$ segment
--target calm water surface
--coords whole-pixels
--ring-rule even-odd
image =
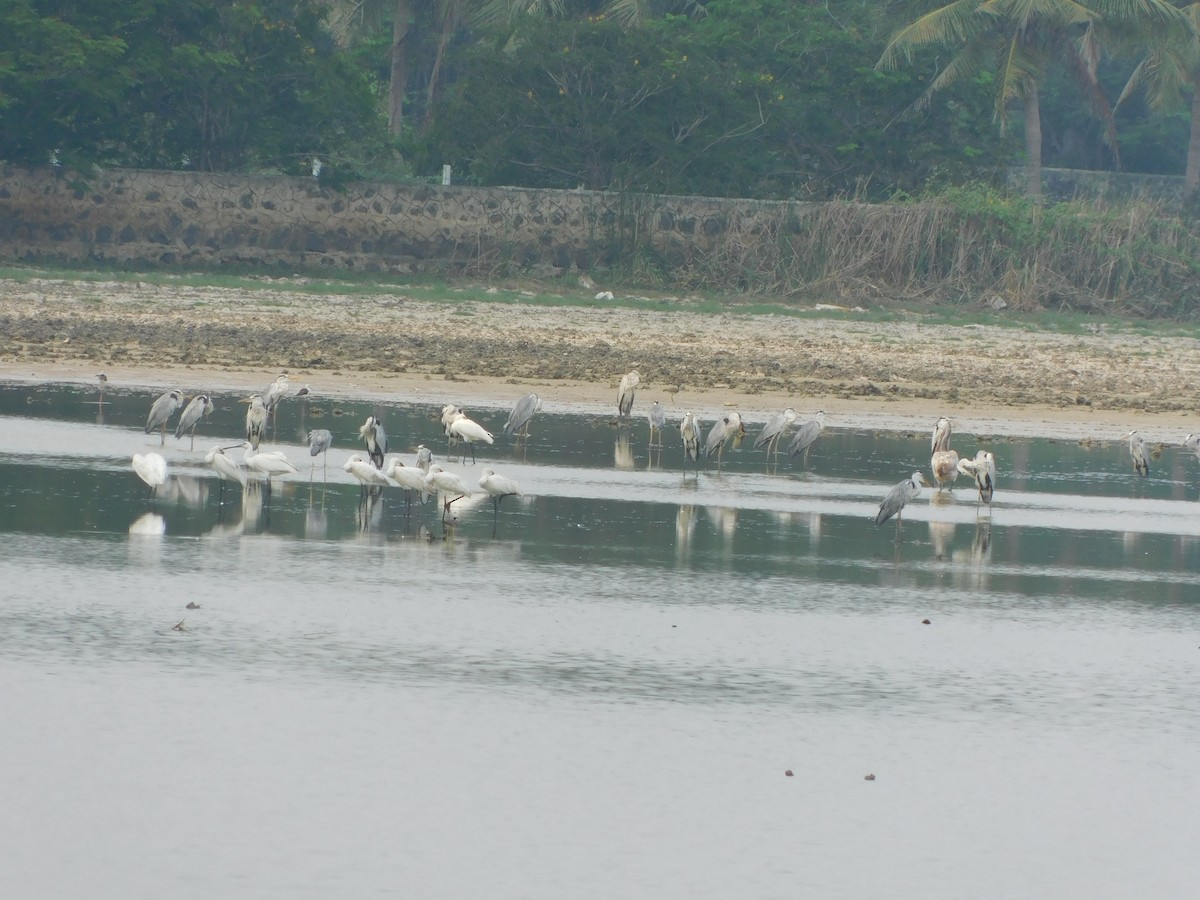
[[[488,464],[519,481],[525,493],[494,510],[481,496],[456,503],[458,525],[445,532],[434,505],[408,507],[399,488],[362,510],[357,485],[341,470],[366,414],[380,413],[406,463],[418,441],[446,457],[437,410],[343,400],[284,401],[274,442],[303,468],[272,491],[219,488],[202,452],[238,438],[245,407],[222,395],[194,445],[141,431],[153,394],[112,389],[98,409],[95,392],[71,386],[0,385],[0,697],[0,768],[5,800],[0,857],[6,895],[24,897],[846,897],[1193,897],[1199,828],[1200,462],[1169,446],[1140,483],[1119,446],[992,439],[1001,474],[994,511],[979,515],[971,486],[912,501],[900,531],[871,521],[887,487],[928,463],[929,436],[854,431],[831,420],[808,461],[769,468],[748,441],[717,470],[685,475],[675,440],[650,453],[644,419],[618,430],[601,410],[590,416],[539,413],[528,445],[482,448],[478,465],[445,464],[473,481]],[[153,449],[168,458],[173,478],[151,503],[128,458]],[[334,431],[327,484],[319,461],[311,486],[303,434],[312,426]],[[498,434],[507,410],[476,409],[473,415]],[[979,435],[956,435],[954,447],[973,454]]]

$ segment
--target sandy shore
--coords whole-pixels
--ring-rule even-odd
[[[616,385],[622,373],[635,367],[642,375],[639,409],[660,398],[678,419],[687,408],[710,420],[723,409],[737,409],[752,423],[791,405],[803,416],[825,409],[828,426],[925,431],[939,415],[950,415],[961,433],[1115,440],[1134,427],[1154,441],[1173,443],[1200,426],[1200,342],[1190,338],[1103,333],[1069,336],[998,327],[931,325],[918,320],[890,323],[688,312],[686,304],[665,302],[661,311],[415,300],[404,295],[315,295],[278,287],[259,291],[59,280],[0,281],[0,379],[92,383],[103,370],[114,386],[178,387],[185,390],[260,391],[281,370],[319,395],[376,397],[385,401],[505,407],[532,390],[542,396],[546,409],[615,414]]]

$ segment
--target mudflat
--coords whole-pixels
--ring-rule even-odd
[[[615,415],[616,385],[623,373],[636,368],[641,374],[638,407],[660,398],[677,419],[689,408],[707,418],[733,407],[753,422],[790,405],[803,417],[822,408],[831,427],[929,428],[941,414],[955,418],[956,430],[984,433],[1114,439],[1135,427],[1157,441],[1173,442],[1200,428],[1200,342],[1190,337],[1140,334],[1097,326],[1091,333],[1067,335],[1015,326],[930,324],[917,314],[899,323],[690,311],[685,303],[662,300],[661,309],[633,310],[591,301],[581,290],[579,306],[413,299],[403,293],[325,294],[275,279],[263,290],[45,278],[0,281],[0,378],[91,382],[103,370],[111,382],[199,390],[261,390],[281,371],[318,394],[355,394],[399,401],[507,406],[527,392],[538,392],[547,407]]]

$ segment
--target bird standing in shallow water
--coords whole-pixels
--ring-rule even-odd
[[[377,417],[372,415],[367,418],[359,430],[360,435],[364,440],[371,461],[378,469],[382,469],[388,446],[387,435],[381,422]]]
[[[468,444],[472,451],[472,462],[476,462],[474,446],[476,442],[493,443],[493,435],[475,421],[470,419],[460,411],[453,419],[449,427],[449,435]]]
[[[666,424],[665,409],[659,400],[655,400],[647,415],[650,428],[650,433],[649,446],[662,448],[662,433]]]
[[[144,433],[148,434],[157,429],[161,429],[161,444],[165,447],[165,432],[167,420],[181,407],[183,399],[182,394],[176,390],[172,390],[161,395],[153,403],[149,413]]]
[[[798,418],[795,408],[788,407],[768,421],[760,432],[753,445],[754,449],[767,449],[768,457],[777,451],[778,444],[789,426]]]
[[[244,470],[231,458],[225,454],[225,448],[218,446],[213,446],[205,456],[206,463],[218,474],[220,485],[220,496],[219,503],[223,503],[223,499],[226,481],[237,481],[244,489],[246,485],[246,475]]]
[[[701,430],[699,422],[691,411],[686,411],[680,426],[680,431],[685,459],[685,471],[688,460],[695,462],[698,473],[701,448]]]
[[[621,377],[618,392],[618,410],[619,418],[626,419],[630,418],[633,403],[637,387],[640,383],[640,375],[636,369]]]
[[[249,404],[245,421],[245,439],[251,444],[253,449],[257,450],[265,434],[268,418],[264,401],[262,395],[254,394],[242,401]]]
[[[183,433],[190,432],[191,442],[190,449],[194,449],[194,435],[196,427],[203,418],[211,413],[215,407],[209,396],[201,394],[193,398],[184,410],[177,425],[175,436],[177,440],[181,438]]]
[[[804,457],[803,463],[807,464],[808,456],[812,446],[823,431],[823,426],[825,415],[825,411],[818,411],[812,419],[802,424],[797,430],[788,446],[788,456],[793,458],[803,451]]]
[[[718,457],[718,468],[720,468],[724,445],[731,439],[745,434],[745,428],[739,413],[731,412],[713,425],[708,434],[705,445],[705,454],[706,460],[716,453]]]
[[[951,435],[951,424],[949,418],[941,417],[936,424],[931,438],[931,472],[939,490],[943,489],[947,482],[951,483],[957,479],[959,472],[958,466],[959,458],[957,452],[949,448],[949,442]]]
[[[957,464],[958,471],[973,476],[977,487],[979,500],[990,506],[993,497],[996,477],[996,468],[993,454],[985,450],[981,450],[976,453],[974,460],[961,459]]]
[[[1129,441],[1129,450],[1135,471],[1139,477],[1147,477],[1149,472],[1149,453],[1145,441],[1137,431],[1131,431],[1126,436]]]
[[[148,499],[153,498],[157,488],[166,482],[168,474],[168,469],[166,461],[161,455],[152,452],[144,455],[135,453],[132,458],[132,466],[135,473],[150,489]]]
[[[323,471],[325,480],[327,481],[327,452],[331,445],[333,437],[330,431],[326,429],[314,429],[309,432],[308,437],[310,456],[314,458],[310,472],[310,481],[312,480],[315,469],[315,457],[323,454]]]
[[[527,438],[529,425],[534,414],[541,409],[542,403],[537,394],[531,393],[522,398],[514,407],[503,429],[506,437],[511,439],[514,435]]]
[[[921,486],[928,483],[921,472],[914,472],[912,476],[891,488],[881,503],[879,510],[875,518],[875,523],[879,526],[893,516],[897,516],[897,530],[899,527],[903,509],[909,501],[918,495]]]

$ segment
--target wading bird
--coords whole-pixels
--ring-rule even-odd
[[[455,418],[460,414],[465,415],[464,409],[453,404],[447,404],[442,407],[440,420],[447,438],[447,456],[449,457],[451,448],[456,442],[455,436],[451,434],[450,427]]]
[[[253,449],[257,450],[265,434],[268,418],[266,408],[262,396],[258,394],[253,394],[241,402],[249,403],[245,420],[245,440],[252,444]]]
[[[388,460],[384,474],[402,488],[405,492],[407,506],[411,505],[413,492],[417,493],[419,501],[423,503],[429,491],[425,475],[419,468],[406,466],[398,457],[393,457]]]
[[[621,377],[618,392],[618,410],[619,418],[629,419],[630,417],[636,389],[640,383],[640,376],[636,369]]]
[[[662,433],[666,424],[665,409],[659,400],[655,400],[647,415],[650,429],[649,447],[662,447]]]
[[[273,435],[274,433],[277,410],[278,405],[287,395],[291,387],[287,374],[281,374],[270,384],[262,396],[265,408],[270,420]]]
[[[1184,448],[1194,453],[1200,460],[1200,435],[1189,433],[1184,439],[1183,444]]]
[[[310,456],[313,460],[310,472],[310,481],[312,481],[315,470],[315,457],[323,454],[323,470],[324,478],[327,482],[327,452],[331,445],[333,437],[330,431],[326,429],[313,429],[308,434],[308,440]]]
[[[941,417],[936,424],[931,439],[931,471],[939,491],[943,489],[947,482],[951,483],[957,479],[959,472],[958,466],[959,458],[957,452],[949,448],[949,442],[951,435],[951,424],[949,418]]]
[[[99,385],[99,397],[98,404],[103,407],[104,401],[104,393],[108,378],[104,371],[97,374],[97,378]]]
[[[220,483],[220,503],[223,503],[226,481],[237,481],[244,489],[246,485],[246,474],[242,467],[238,465],[236,461],[226,455],[225,449],[234,449],[214,445],[205,456],[206,463],[217,473]]]
[[[492,497],[494,509],[494,520],[497,515],[500,502],[505,496],[519,496],[520,492],[518,484],[512,479],[496,473],[490,468],[483,471],[479,480],[479,487]]]
[[[272,477],[298,473],[298,468],[290,462],[282,451],[257,451],[249,440],[243,444],[244,454],[244,461],[248,469],[255,471],[265,476],[266,482],[266,493],[269,498],[272,492]]]
[[[194,450],[194,432],[201,419],[211,413],[215,406],[208,396],[203,394],[195,397],[190,401],[184,410],[177,425],[175,436],[178,441],[184,433],[190,433],[191,440],[190,449]]]
[[[445,471],[439,465],[431,465],[426,478],[428,493],[441,492],[447,496],[453,495],[451,499],[443,499],[443,524],[453,503],[472,496],[471,490],[459,476]]]
[[[879,510],[875,518],[875,523],[879,526],[893,516],[897,516],[897,529],[899,530],[903,509],[909,501],[919,495],[920,487],[928,483],[921,472],[914,472],[912,476],[891,488],[881,503]]]
[[[423,474],[427,474],[433,461],[432,452],[425,445],[421,444],[417,446],[416,457],[416,464]]]
[[[476,460],[474,447],[476,442],[483,442],[489,444],[493,444],[493,435],[482,426],[459,411],[449,426],[449,432],[451,436],[466,443],[471,448],[473,464]]]
[[[701,451],[701,428],[699,422],[691,411],[686,411],[680,426],[680,431],[685,459],[685,471],[689,460],[696,463],[697,473],[699,469],[699,462]]]
[[[150,489],[147,499],[154,498],[157,488],[166,482],[168,474],[167,463],[161,455],[152,452],[144,455],[135,453],[132,458],[132,466],[135,473]]]
[[[1137,431],[1132,431],[1125,435],[1129,441],[1129,450],[1135,471],[1139,477],[1148,477],[1149,469],[1149,453],[1145,441]]]
[[[183,400],[182,394],[176,390],[172,390],[161,395],[154,402],[149,412],[145,430],[146,435],[158,428],[161,432],[161,444],[165,446],[165,431],[167,421],[179,408]]]
[[[383,466],[388,446],[387,436],[381,421],[374,415],[368,417],[360,428],[359,433],[364,440],[371,462],[380,470]]]
[[[808,456],[812,446],[821,434],[824,426],[825,411],[818,411],[812,419],[802,424],[797,430],[789,444],[787,452],[792,459],[803,451],[804,457],[803,463],[807,466]]]
[[[779,442],[789,426],[798,418],[795,408],[788,407],[773,417],[766,423],[753,444],[754,449],[766,449],[769,458],[777,450]]]
[[[705,459],[711,458],[714,453],[718,455],[718,468],[720,468],[724,445],[731,439],[745,434],[745,428],[739,413],[731,412],[715,423],[709,431],[705,444]]]
[[[520,399],[514,407],[503,428],[506,438],[512,438],[515,433],[519,437],[528,437],[529,424],[534,414],[541,409],[542,403],[537,394],[531,393]]]
[[[349,457],[344,466],[344,470],[359,482],[361,486],[360,493],[360,499],[364,499],[376,487],[382,488],[389,484],[388,477],[379,469],[356,453]]]
[[[973,476],[977,487],[979,500],[990,506],[993,497],[996,477],[996,468],[993,454],[985,450],[981,450],[976,453],[974,460],[963,459],[959,460],[957,467],[960,472]]]

